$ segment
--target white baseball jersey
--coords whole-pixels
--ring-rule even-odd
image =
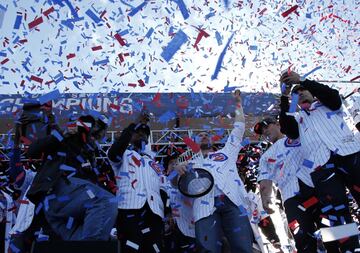
[[[111,162],[114,171],[117,179],[118,193],[117,191],[118,203],[118,209],[141,209],[145,204],[147,202],[153,212],[163,218],[164,216],[164,208],[160,193],[161,180],[160,176],[162,173],[162,167],[149,156],[145,155],[141,155],[135,151],[131,150],[126,150],[123,155],[121,162],[117,163]]]
[[[236,165],[238,154],[242,146],[241,144],[245,128],[245,124],[241,122],[234,122],[234,128],[231,132],[224,147],[218,151],[209,153],[208,157],[203,159],[199,158],[190,162],[194,163],[194,167],[200,167],[210,172],[214,178],[214,186],[211,191],[207,194],[194,200],[193,212],[194,214],[195,222],[214,213],[215,209],[214,203],[215,193],[215,189],[217,188],[231,200],[237,206],[243,205],[246,209],[246,203],[245,196],[247,195],[243,183],[239,177]]]
[[[164,187],[169,197],[170,203],[169,202],[172,212],[172,216],[175,220],[178,227],[182,234],[189,237],[195,238],[195,223],[193,213],[193,199],[185,196],[181,194],[179,190],[173,186],[167,179],[166,182],[166,186]]]
[[[278,140],[261,156],[259,164],[259,170],[258,181],[266,179],[273,181],[278,187],[281,193],[284,202],[288,199],[296,195],[299,190],[299,186],[298,179],[299,179],[309,186],[314,188],[310,174],[312,170],[303,165],[304,155],[301,143],[297,140],[291,140],[285,137]]]
[[[305,131],[310,131],[313,136],[323,142],[328,149],[342,156],[349,155],[360,151],[360,144],[355,140],[354,133],[349,128],[344,119],[344,113],[342,108],[337,111],[333,111],[323,105],[319,101],[315,101],[311,106],[308,112],[301,110],[296,118],[299,124],[300,134],[300,139],[302,144],[307,145],[309,141],[303,138]]]

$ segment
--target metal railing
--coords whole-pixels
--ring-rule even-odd
[[[221,138],[222,139],[230,134],[231,129],[225,129],[215,128],[213,129],[178,129],[156,130],[151,130],[150,135],[150,142],[153,148],[157,150],[158,157],[162,157],[165,155],[161,155],[161,150],[163,150],[167,147],[171,145],[180,146],[184,146],[186,145],[183,140],[184,137],[195,137],[198,133],[206,131],[222,133]],[[14,140],[14,134],[8,133],[10,134],[0,134],[0,161],[5,162],[9,162],[9,152],[12,148],[13,138]],[[111,145],[115,140],[115,138],[121,134],[121,131],[106,131],[106,138],[104,138],[104,142],[100,143],[100,146],[106,151]],[[218,145],[221,143],[217,141],[213,144]]]

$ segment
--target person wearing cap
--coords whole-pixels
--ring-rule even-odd
[[[177,186],[178,176],[175,170],[176,163],[180,153],[175,149],[171,154],[166,156],[163,160],[163,165],[165,170],[166,180],[164,186],[169,199],[168,204],[170,208],[170,212],[168,221],[169,225],[168,233],[165,233],[165,245],[167,252],[172,252],[185,253],[196,252],[195,241],[195,224],[193,214],[193,199],[186,197],[178,190]]]
[[[195,222],[196,246],[199,252],[221,252],[221,244],[220,242],[222,234],[227,238],[232,252],[252,252],[253,236],[252,228],[246,211],[249,204],[246,191],[244,185],[237,172],[236,163],[240,149],[245,129],[245,119],[241,102],[240,91],[236,90],[234,94],[235,112],[235,118],[234,127],[231,132],[224,147],[216,152],[213,148],[212,140],[207,132],[201,132],[196,137],[196,142],[200,148],[202,154],[201,158],[190,161],[194,168],[202,168],[211,173],[214,179],[214,185],[208,194],[195,198],[193,206],[193,211]],[[183,165],[176,168],[180,176],[187,171]]]
[[[161,252],[163,247],[162,237],[163,231],[164,205],[160,193],[161,181],[161,177],[163,170],[162,166],[155,161],[152,153],[147,150],[148,139],[150,134],[150,129],[148,125],[149,117],[148,113],[142,112],[136,121],[124,129],[121,134],[114,142],[108,151],[108,155],[117,178],[118,193],[117,191],[118,205],[117,236],[120,241],[122,252]]]
[[[79,116],[76,123],[77,128],[76,132],[70,133],[63,135],[57,131],[48,136],[34,141],[29,147],[27,154],[29,158],[34,159],[43,158],[43,164],[36,174],[30,187],[26,195],[29,200],[36,205],[38,209],[43,211],[46,219],[54,232],[64,240],[70,241],[89,240],[108,240],[110,235],[111,230],[116,221],[117,209],[116,203],[110,201],[114,196],[91,182],[91,178],[93,178],[95,163],[95,153],[96,147],[92,140],[91,134],[95,124],[95,119],[89,115]]]
[[[300,140],[291,140],[282,134],[279,122],[274,118],[268,118],[264,119],[256,124],[254,128],[254,132],[265,137],[269,141],[274,144],[260,157],[258,170],[259,170],[258,180],[260,187],[260,193],[264,209],[270,214],[275,213],[272,206],[273,200],[273,183],[277,186],[280,191],[289,227],[295,241],[298,252],[317,252],[317,240],[313,236],[314,232],[321,227],[325,227],[321,223],[317,215],[321,207],[320,205],[304,206],[307,200],[316,195],[309,171],[298,169],[303,159]],[[330,250],[333,245],[324,245]]]
[[[348,201],[345,189],[345,184],[357,202],[359,203],[360,199],[360,143],[355,140],[353,133],[345,122],[343,117],[342,102],[338,91],[320,83],[306,79],[303,80],[298,73],[294,72],[283,73],[279,81],[287,86],[282,88],[280,122],[282,132],[292,139],[300,139],[303,158],[298,169],[310,171],[312,180],[319,203],[323,205],[331,201],[328,206],[324,206],[324,212],[320,214],[324,222],[332,225],[340,225],[353,222],[350,215]],[[334,241],[344,252],[347,250],[353,251],[359,244],[356,236],[353,236],[344,242]],[[291,91],[293,102],[299,106],[300,110],[296,112],[294,105],[291,112],[289,112],[290,108],[289,99],[290,91]],[[339,206],[344,206],[340,209],[335,207]],[[333,208],[328,208],[331,204]]]

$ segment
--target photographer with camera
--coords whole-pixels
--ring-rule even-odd
[[[33,142],[29,147],[27,154],[29,158],[37,159],[42,158],[44,162],[38,171],[27,194],[30,201],[43,209],[46,219],[56,234],[58,234],[64,240],[108,240],[110,232],[115,222],[117,212],[116,203],[110,201],[114,196],[90,181],[94,177],[95,157],[96,146],[92,136],[96,123],[94,118],[89,115],[78,117],[70,133],[63,135],[57,131],[53,131],[51,135]]]

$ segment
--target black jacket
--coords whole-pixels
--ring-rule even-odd
[[[108,157],[111,161],[116,162],[120,162],[124,153],[129,146],[136,124],[133,123],[123,130],[119,138],[116,139],[110,148],[108,152]]]
[[[61,177],[66,178],[70,175],[76,177],[86,179],[91,181],[96,180],[96,175],[93,169],[95,166],[95,158],[96,146],[89,139],[85,144],[82,140],[80,135],[66,135],[61,142],[56,138],[51,135],[33,142],[30,146],[27,153],[29,158],[43,159],[43,163],[36,175],[30,188],[26,196],[35,204],[41,201],[45,195],[50,194],[53,188]]]
[[[302,86],[306,89],[324,105],[333,111],[339,110],[341,108],[342,104],[341,98],[338,91],[329,87],[329,86],[319,83],[315,81],[307,80],[301,82],[301,86]],[[285,115],[289,110],[290,105],[289,104],[289,98],[286,96],[281,96],[280,109],[280,116],[279,123],[280,121],[281,132],[291,139],[298,139],[299,135],[298,123],[293,116]]]

